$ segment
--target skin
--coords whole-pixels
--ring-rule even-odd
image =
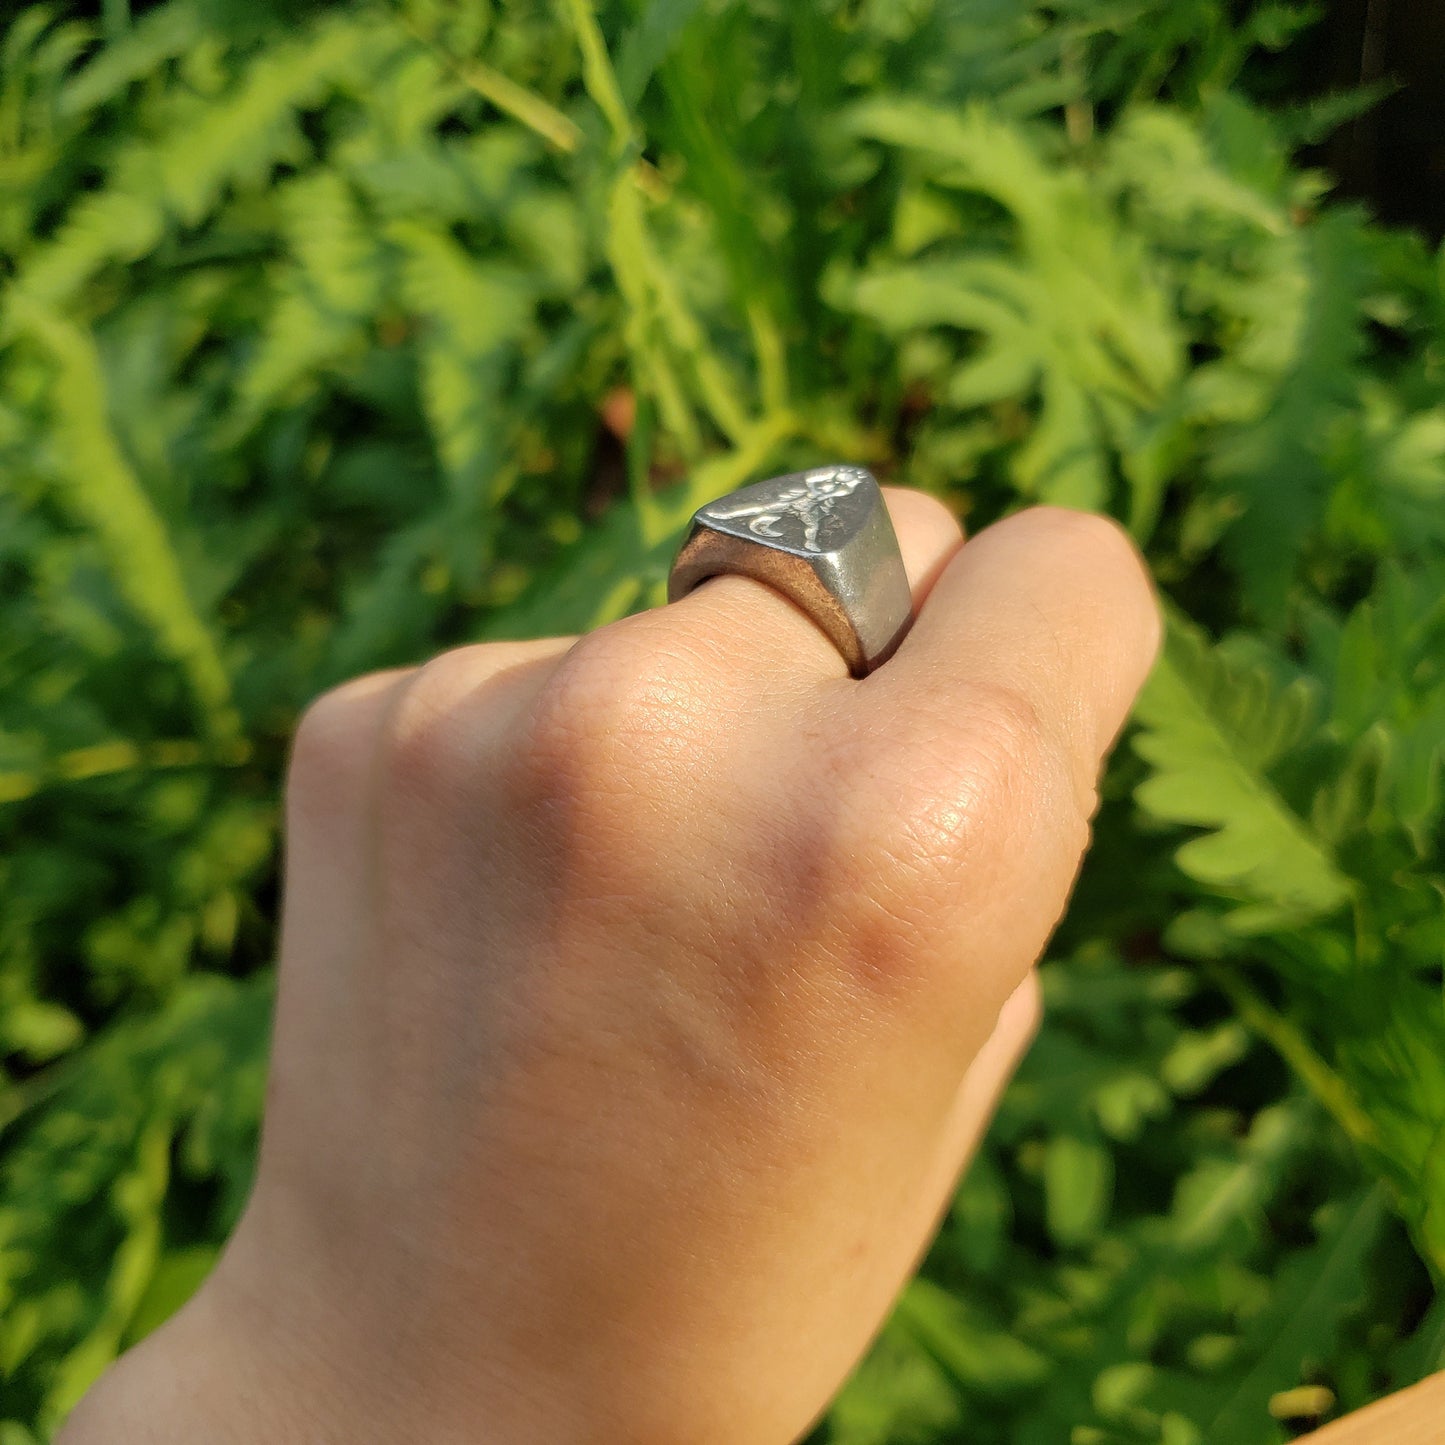
[[[1301,1445],[1391,1445],[1440,1445],[1445,1439],[1445,1373],[1441,1373],[1310,1435]]]
[[[789,1445],[819,1414],[866,1347],[916,1262],[1038,1018],[1034,964],[1064,907],[1087,841],[1098,773],[1159,646],[1158,606],[1134,547],[1112,522],[1052,508],[1022,513],[964,542],[944,507],[914,492],[889,493],[919,617],[895,659],[860,683],[804,614],[760,584],[733,576],[581,639],[462,648],[415,670],[366,677],[320,699],[299,727],[287,792],[288,857],[272,1079],[255,1193],[215,1272],[191,1305],[104,1377],[73,1415],[62,1444],[195,1441],[322,1445],[551,1441],[672,1445]]]

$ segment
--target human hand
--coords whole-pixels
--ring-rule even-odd
[[[271,1086],[256,1188],[241,1225],[200,1296],[102,1382],[76,1413],[64,1440],[244,1442],[615,1442],[639,1445],[787,1445],[809,1426],[860,1355],[915,1261],[1037,1020],[1032,966],[1063,908],[1087,839],[1097,773],[1158,647],[1158,613],[1138,555],[1110,522],[1045,508],[997,524],[966,545],[943,507],[918,493],[892,492],[889,500],[921,612],[896,658],[860,683],[805,615],[755,581],[720,577],[678,603],[573,640],[464,647],[418,669],[362,678],[316,703],[299,728],[288,789],[286,894]]]

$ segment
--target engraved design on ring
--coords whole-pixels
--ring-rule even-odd
[[[669,575],[669,600],[674,602],[711,577],[728,574],[748,576],[775,589],[803,610],[834,643],[855,677],[864,677],[883,664],[897,648],[912,621],[911,589],[887,507],[875,478],[863,467],[837,463],[778,477],[739,489],[698,509]]]
[[[783,536],[776,528],[788,515],[797,518],[804,523],[804,548],[812,553],[824,550],[819,544],[820,527],[831,513],[838,498],[850,495],[861,485],[872,480],[869,473],[858,467],[839,466],[819,469],[804,475],[801,482],[780,492],[776,498],[738,507],[726,508],[725,500],[702,509],[708,518],[719,520],[749,518],[748,527],[755,535],[773,539]]]

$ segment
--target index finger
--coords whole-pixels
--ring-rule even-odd
[[[1026,720],[1039,747],[1058,749],[1081,787],[1089,789],[1153,664],[1162,633],[1159,606],[1143,560],[1124,530],[1106,517],[1059,508],[1038,507],[996,523],[966,544],[943,570],[897,656],[859,691],[873,694],[868,702],[894,706],[902,695],[934,717],[964,728],[990,707],[1011,707]]]
[[[1100,766],[1152,664],[1162,629],[1151,583],[1134,545],[1116,524],[1087,514],[1040,507],[990,527],[965,544],[942,571],[895,658],[833,701],[847,719],[845,757],[855,781],[848,796],[862,815],[849,832],[886,882],[901,863],[906,878],[925,882],[908,914],[942,967],[925,993],[944,1047],[956,1051],[960,1030],[985,1028],[1034,963],[1061,915],[1087,844]]]

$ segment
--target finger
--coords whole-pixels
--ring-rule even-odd
[[[944,568],[964,544],[963,526],[945,503],[930,494],[910,489],[886,487],[882,490],[895,531],[912,591],[915,614],[920,610]]]
[[[285,850],[288,876],[307,878],[305,894],[289,895],[283,914],[283,955],[322,948],[345,921],[354,879],[362,873],[365,844],[363,820],[375,742],[383,715],[397,693],[416,674],[416,668],[398,668],[369,674],[331,689],[313,701],[302,716],[293,740],[286,789]]]
[[[295,731],[287,785],[287,849],[290,860],[313,881],[313,899],[326,898],[343,889],[361,866],[360,851],[365,839],[364,816],[371,799],[377,755],[385,734],[404,745],[407,730],[443,726],[458,704],[489,682],[534,671],[565,651],[573,638],[472,645],[446,652],[420,667],[390,669],[366,675],[329,690],[310,704]],[[324,910],[290,909],[290,920],[324,915]]]
[[[1160,611],[1145,565],[1127,534],[1113,522],[1094,515],[1057,508],[1036,508],[989,527],[962,549],[938,579],[927,603],[895,659],[871,679],[874,694],[905,695],[924,705],[930,717],[953,718],[965,729],[990,709],[1010,708],[1017,715],[1009,720],[1028,731],[1027,744],[1059,750],[1087,800],[1100,763],[1121,728],[1157,654],[1161,633]]]
[[[971,539],[945,567],[897,655],[874,675],[830,699],[847,720],[837,731],[842,761],[855,781],[843,804],[843,839],[863,838],[875,875],[890,880],[887,898],[908,897],[928,945],[919,954],[923,987],[903,992],[926,1002],[923,1019],[947,1061],[966,1042],[982,1043],[1005,1000],[1027,975],[1062,913],[1088,840],[1099,767],[1153,661],[1161,629],[1152,587],[1134,546],[1113,523],[1084,514],[1043,507],[1014,516]]]
[[[367,794],[367,777],[381,734],[396,718],[404,698],[425,693],[425,712],[440,712],[497,676],[560,656],[576,639],[551,638],[532,641],[473,644],[444,652],[422,666],[388,669],[358,677],[321,694],[303,712],[293,741],[287,799],[292,815],[321,813],[322,833],[334,828],[345,832]]]
[[[969,1065],[945,1128],[936,1181],[941,1203],[951,1192],[966,1161],[973,1155],[987,1130],[1005,1090],[1037,1034],[1042,1015],[1042,993],[1037,972],[1030,972],[1002,1007],[995,1029]]]
[[[417,668],[396,668],[371,673],[334,687],[312,701],[301,716],[292,743],[287,790],[288,832],[294,835],[301,828],[322,838],[332,830],[353,834],[354,813],[382,715],[400,686],[415,675]],[[291,846],[294,853],[298,841],[293,837]]]
[[[685,629],[699,640],[710,639],[727,652],[735,669],[763,669],[774,676],[784,672],[807,687],[822,679],[848,677],[848,668],[835,647],[803,610],[780,593],[753,578],[725,574],[711,579],[665,610],[669,625]],[[926,494],[908,489],[884,488],[884,493],[913,593],[915,611],[923,603],[946,564],[962,545],[963,535],[959,522],[942,502]]]

